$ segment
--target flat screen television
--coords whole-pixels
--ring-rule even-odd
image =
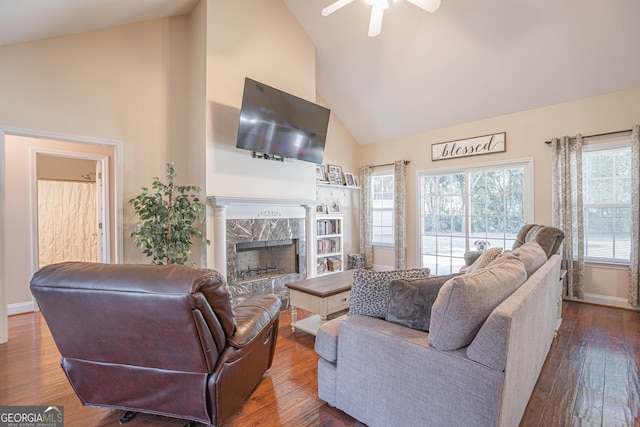
[[[239,122],[238,134],[236,147],[271,156],[296,159],[316,163],[322,163],[330,113],[329,109],[251,79],[246,78],[245,82]]]

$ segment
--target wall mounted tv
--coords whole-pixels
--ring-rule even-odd
[[[237,142],[236,147],[254,152],[254,157],[273,158],[277,159],[290,158],[316,163],[322,163],[330,113],[329,109],[251,79],[246,77],[240,115]]]

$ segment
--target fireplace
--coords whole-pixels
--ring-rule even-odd
[[[313,261],[313,255],[309,253],[308,243],[313,229],[309,226],[315,213],[315,201],[302,201],[234,198],[212,196],[208,198],[214,207],[214,268],[225,275],[235,301],[239,301],[253,294],[276,294],[282,299],[284,309],[289,308],[289,291],[285,284],[306,278],[308,269],[308,261]]]
[[[247,282],[289,274],[294,274],[299,273],[299,258],[297,248],[297,239],[288,239],[284,240],[264,241],[236,243],[237,262],[236,283],[241,284]]]

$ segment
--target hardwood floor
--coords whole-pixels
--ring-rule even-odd
[[[637,374],[640,361],[640,313],[565,301],[563,308],[563,324],[550,352],[521,422],[522,426],[640,426],[640,381]],[[290,311],[282,312],[276,355],[272,368],[246,402],[225,427],[268,426],[317,426],[334,427],[363,425],[347,415],[329,406],[317,397],[316,367],[318,358],[313,349],[314,337],[302,332],[293,333],[289,327]],[[117,426],[122,411],[82,407],[58,364],[60,356],[41,316],[37,313],[9,317],[10,342],[0,345],[0,405],[63,405],[67,426]],[[126,426],[183,426],[185,421],[138,413]]]

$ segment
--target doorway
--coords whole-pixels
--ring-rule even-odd
[[[102,201],[105,197],[102,184],[102,160],[36,153],[37,202],[35,206],[37,211],[37,220],[38,248],[36,252],[38,256],[38,269],[50,264],[67,261],[108,262],[106,253],[103,249],[105,245],[103,229]]]
[[[120,179],[115,178],[121,174],[121,165],[116,157],[121,144],[104,141],[95,141],[25,133],[18,134],[10,133],[1,134],[0,128],[0,136],[2,140],[2,164],[4,168],[4,193],[0,192],[0,203],[3,207],[2,228],[2,254],[0,267],[5,271],[4,277],[0,277],[0,289],[6,302],[6,314],[11,315],[37,310],[29,288],[31,277],[39,267],[38,196],[38,161],[43,156],[87,160],[94,162],[95,166],[94,173],[102,177],[102,196],[95,199],[103,202],[97,214],[101,219],[102,228],[98,230],[103,236],[96,236],[103,242],[102,252],[97,259],[104,262],[119,262],[121,251],[121,243],[119,237],[121,233],[121,204],[118,197]],[[83,170],[82,174],[92,173]]]
[[[11,128],[0,126],[0,190],[0,271],[4,273],[0,275],[0,344],[8,340],[7,315],[32,311],[37,308],[34,303],[29,288],[30,279],[38,267],[38,256],[34,250],[38,248],[37,235],[37,210],[33,207],[37,204],[36,156],[38,152],[66,157],[90,155],[102,166],[104,192],[107,202],[101,207],[105,219],[102,230],[105,236],[104,257],[109,262],[119,262],[122,258],[122,176],[122,142],[109,140],[62,135],[25,129]]]

